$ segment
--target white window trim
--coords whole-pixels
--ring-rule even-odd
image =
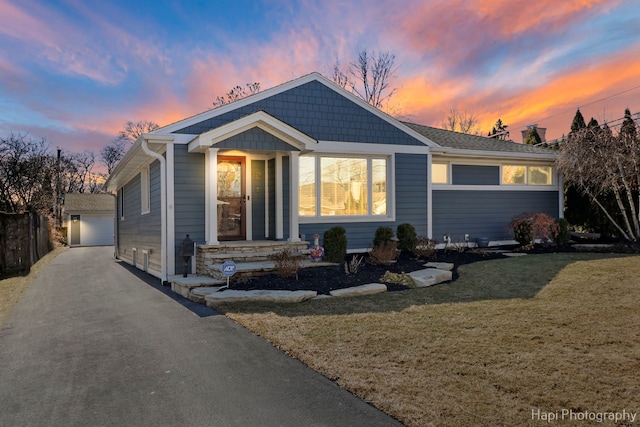
[[[141,207],[141,215],[150,214],[150,169],[148,165],[144,167],[140,173],[140,185]]]
[[[361,154],[315,153],[306,157],[315,157],[316,212],[316,216],[307,216],[299,215],[299,224],[322,223],[348,223],[371,222],[390,222],[395,221],[395,157],[393,154],[367,155]],[[320,159],[324,157],[341,158],[366,159],[368,172],[367,183],[368,199],[372,201],[373,184],[372,179],[372,159],[382,159],[386,161],[386,180],[387,202],[387,213],[380,215],[371,214],[363,215],[345,215],[323,216],[318,214],[321,209],[321,189],[318,187],[321,182],[321,168]],[[368,203],[368,211],[372,213],[373,203]]]
[[[533,162],[504,162],[500,163],[490,162],[482,162],[476,163],[447,160],[434,159],[431,164],[447,164],[448,184],[438,183],[433,183],[429,175],[429,180],[433,190],[459,190],[470,191],[468,190],[483,191],[557,191],[560,187],[559,183],[560,179],[554,165],[546,164],[540,164]],[[495,185],[452,185],[452,165],[487,166],[495,166],[499,168],[499,183]],[[503,183],[503,166],[525,166],[525,184],[509,184]],[[552,180],[550,184],[529,184],[529,167],[550,167]]]

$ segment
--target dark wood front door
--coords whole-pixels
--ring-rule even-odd
[[[246,239],[246,196],[245,173],[245,157],[227,156],[218,156],[217,171],[217,188],[218,198],[217,202],[218,210],[217,215],[218,237],[221,240],[242,240]]]

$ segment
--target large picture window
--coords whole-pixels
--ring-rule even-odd
[[[299,164],[300,168],[299,195],[299,215],[309,217],[362,216],[387,215],[388,211],[388,158],[358,157],[309,156],[301,156]]]

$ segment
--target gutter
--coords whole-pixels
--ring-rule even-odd
[[[141,137],[141,147],[144,153],[156,159],[160,162],[161,182],[161,264],[161,281],[162,285],[168,284],[167,265],[168,267],[167,252],[167,218],[166,195],[166,160],[164,156],[152,150],[148,146],[148,134],[143,134]]]
[[[479,150],[458,149],[445,147],[433,147],[430,151],[435,154],[439,154],[460,157],[500,158],[511,159],[521,159],[525,158],[529,159],[550,160],[555,160],[558,154],[552,153],[536,153],[514,152]]]

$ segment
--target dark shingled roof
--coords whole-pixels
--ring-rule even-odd
[[[109,194],[83,193],[69,193],[65,195],[64,202],[64,208],[65,212],[76,212],[109,213],[113,213],[115,210],[115,199],[113,195]]]
[[[540,154],[554,154],[551,149],[516,143],[512,141],[505,141],[481,136],[465,134],[416,124],[407,122],[402,122],[403,124],[434,142],[442,147],[465,150],[474,150],[515,153]]]

